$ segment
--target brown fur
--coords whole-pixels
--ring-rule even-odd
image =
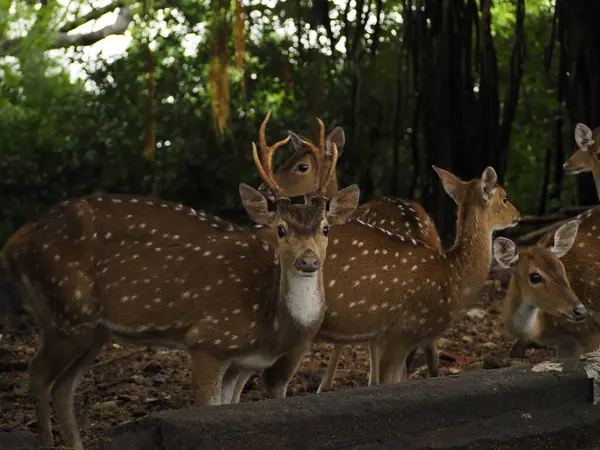
[[[381,352],[381,381],[385,383],[401,381],[404,369],[404,362],[410,350],[422,343],[429,343],[438,337],[450,326],[455,315],[476,298],[480,287],[486,280],[491,260],[491,239],[493,230],[514,225],[519,217],[518,210],[506,199],[504,189],[494,186],[496,181],[495,172],[490,168],[484,172],[485,179],[463,182],[448,172],[437,169],[446,189],[458,203],[457,237],[454,246],[447,251],[374,227],[369,227],[355,219],[331,234],[328,262],[325,271],[328,309],[318,338],[335,343],[349,343],[373,340],[378,341]],[[265,370],[265,379],[278,380],[282,385],[294,372],[278,366],[278,374],[274,366]]]
[[[371,200],[358,207],[354,216],[367,224],[380,227],[410,239],[414,239],[436,248],[441,248],[441,242],[435,225],[422,206],[414,202],[392,197],[385,197]],[[277,182],[289,196],[306,195],[311,191],[317,176],[318,168],[316,157],[299,138],[293,141],[296,151],[280,167],[274,176]],[[344,346],[343,344],[335,344],[329,360],[325,374],[319,387],[318,393],[332,388],[339,359]],[[370,364],[369,385],[379,384],[379,369],[377,343],[369,342]],[[429,375],[435,377],[439,375],[439,355],[434,341],[425,347]],[[332,144],[336,144],[339,154],[343,152],[345,141],[343,130],[337,126],[326,139],[326,148],[331,148]],[[337,175],[335,175],[326,190],[329,196],[335,194],[338,189]],[[240,380],[236,389],[236,398],[238,398],[246,380]],[[407,371],[416,352],[415,348],[407,357]],[[267,192],[266,184],[259,187],[259,191]]]
[[[307,300],[303,292],[293,293],[299,278],[293,261],[309,251],[325,260],[327,243],[323,230],[327,223],[327,214],[322,206],[293,205],[273,214],[271,228],[282,225],[288,232],[285,238],[276,239],[280,266],[273,266],[273,248],[263,239],[226,221],[183,206],[148,197],[109,195],[64,201],[35,221],[25,225],[10,238],[5,249],[10,271],[23,292],[27,305],[41,328],[41,346],[30,364],[31,384],[36,401],[36,416],[41,439],[46,446],[52,446],[49,402],[52,397],[66,444],[77,449],[83,448],[77,428],[73,407],[73,393],[81,375],[110,337],[136,343],[182,347],[190,351],[196,405],[220,404],[222,384],[232,383],[223,376],[226,370],[236,374],[263,368],[304,342],[309,342],[320,327],[325,309],[322,270],[315,272],[314,297]],[[260,204],[255,202],[253,214],[261,216]]]

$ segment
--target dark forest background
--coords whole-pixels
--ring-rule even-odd
[[[465,178],[479,176],[486,165],[495,167],[511,199],[523,213],[542,214],[598,202],[590,175],[564,177],[561,165],[574,149],[573,127],[580,121],[595,129],[600,123],[600,2],[592,0],[287,0],[145,0],[142,4],[127,0],[0,0],[0,239],[1,243],[19,226],[60,199],[99,191],[153,194],[241,221],[245,220],[238,196],[238,182],[259,183],[251,157],[251,142],[257,139],[258,127],[268,109],[274,110],[267,134],[270,141],[282,139],[288,129],[313,137],[317,131],[315,117],[322,117],[328,129],[341,125],[348,140],[338,168],[342,184],[359,183],[363,201],[388,194],[421,201],[445,236],[453,232],[454,207],[443,192],[430,164],[451,170]],[[83,58],[84,49],[110,35],[128,34],[133,39],[125,54],[116,58]],[[115,22],[83,33],[76,27],[113,12]],[[86,77],[73,80],[64,59],[83,65]]]

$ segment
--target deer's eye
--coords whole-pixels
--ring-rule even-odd
[[[541,283],[542,279],[541,275],[540,274],[536,272],[533,272],[529,274],[529,279],[532,284],[537,284]]]
[[[298,171],[302,172],[306,172],[309,168],[309,165],[304,163],[303,164],[299,164],[297,167]]]
[[[279,238],[281,238],[285,237],[286,233],[286,231],[284,227],[280,225],[281,226],[277,226],[277,231]]]
[[[503,203],[506,204],[507,202],[507,197],[505,197],[507,196],[503,197]]]
[[[327,236],[329,232],[329,228],[330,228],[329,226],[325,226],[323,229],[323,233],[326,237]]]

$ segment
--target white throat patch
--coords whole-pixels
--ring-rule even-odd
[[[322,295],[319,291],[319,276],[307,277],[297,275],[293,275],[288,278],[288,290],[286,294],[286,304],[293,319],[300,325],[304,327],[310,327],[319,319],[324,306]]]
[[[513,323],[515,327],[523,331],[524,333],[529,334],[532,332],[539,312],[538,308],[524,301],[523,301],[513,316]]]

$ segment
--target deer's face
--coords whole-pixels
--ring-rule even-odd
[[[578,123],[575,128],[575,140],[578,146],[576,152],[562,165],[565,172],[569,174],[575,174],[592,171],[600,168],[600,155],[598,145],[600,141],[600,127],[593,131],[583,123]]]
[[[489,203],[486,208],[487,212],[486,217],[494,230],[503,229],[514,226],[518,223],[520,216],[519,212],[515,206],[508,200],[506,192],[502,187],[497,186],[489,199]]]
[[[277,237],[277,250],[279,263],[290,272],[305,276],[312,276],[317,273],[326,257],[329,230],[330,226],[327,220],[324,207],[312,205],[299,205],[285,204],[278,207],[273,226]]]
[[[590,148],[584,147],[578,149],[563,165],[564,171],[568,174],[577,174],[585,172],[589,172],[600,167],[600,155],[595,148]]]
[[[513,276],[522,293],[522,299],[536,306],[543,311],[554,316],[561,316],[573,321],[579,321],[584,319],[588,316],[588,312],[571,288],[563,263],[549,249],[536,247],[523,250],[513,270]]]
[[[317,165],[315,157],[311,152],[305,151],[296,151],[282,166],[273,176],[278,185],[291,197],[301,196],[310,193],[314,187],[317,175]],[[271,195],[270,190],[266,184],[262,183],[257,190],[266,195]]]
[[[502,267],[511,270],[514,282],[521,293],[521,303],[531,305],[555,316],[561,316],[574,321],[579,321],[584,319],[588,316],[588,312],[572,290],[563,264],[560,260],[571,248],[576,238],[579,224],[579,220],[573,220],[559,227],[553,235],[544,236],[536,246],[524,249],[519,251],[515,243],[509,239],[502,237],[496,238],[493,244],[494,257]]]
[[[269,211],[267,199],[264,195],[247,185],[240,184],[240,194],[245,208],[250,217],[257,223],[267,225],[271,228],[278,259],[283,271],[304,276],[314,276],[322,266],[326,256],[329,229],[333,226],[345,223],[354,213],[358,205],[359,197],[359,190],[357,186],[350,186],[336,193],[331,199],[327,211],[326,202],[322,197],[311,200],[308,205],[292,204],[288,198],[277,202],[275,211]]]
[[[502,229],[516,225],[520,218],[520,214],[516,208],[508,199],[505,191],[502,187],[497,185],[497,175],[493,167],[487,167],[484,171],[481,178],[465,182],[461,180],[450,172],[434,167],[440,177],[445,190],[455,201],[458,205],[463,207],[467,206],[471,207],[479,220],[485,222],[491,229],[496,230]]]

